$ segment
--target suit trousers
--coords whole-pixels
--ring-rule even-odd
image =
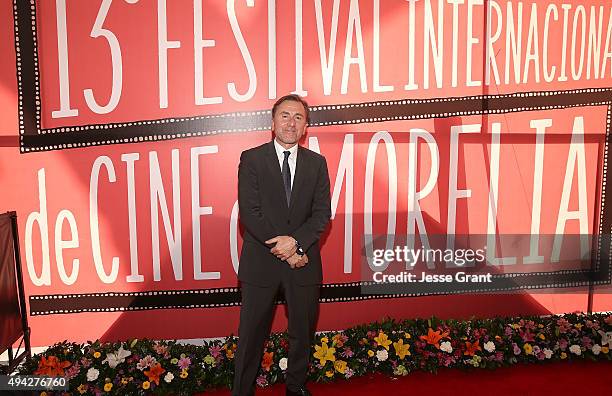
[[[235,372],[232,395],[254,395],[256,377],[261,366],[264,344],[269,334],[274,311],[275,299],[279,290],[283,290],[287,306],[289,345],[286,384],[288,389],[295,390],[305,384],[311,352],[311,344],[315,333],[318,311],[319,285],[296,285],[293,279],[292,269],[288,266],[282,268],[282,275],[279,283],[268,287],[259,286],[243,282],[241,286],[242,298],[242,305],[240,313],[239,338],[235,361]]]

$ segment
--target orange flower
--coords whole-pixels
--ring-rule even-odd
[[[431,328],[428,329],[428,334],[426,335],[420,336],[420,339],[427,342],[428,344],[433,345],[438,349],[440,348],[440,344],[439,343],[441,339],[448,336],[448,335],[447,331],[441,334],[441,330],[435,331]]]
[[[164,373],[166,370],[161,367],[160,363],[156,363],[155,365],[150,368],[150,370],[148,370],[144,371],[144,373],[148,378],[150,383],[151,382],[155,382],[157,386],[159,383],[160,375]]]
[[[40,361],[38,368],[33,374],[39,375],[52,376],[64,376],[64,368],[71,366],[71,363],[67,361],[61,361],[55,356],[51,356],[47,357],[43,356]]]
[[[478,340],[473,343],[466,341],[466,351],[464,351],[464,355],[470,356],[474,356],[476,352],[476,351],[480,351],[482,350],[480,346],[479,345],[479,340]]]
[[[274,352],[264,352],[261,365],[264,370],[269,372],[273,363],[273,358]]]

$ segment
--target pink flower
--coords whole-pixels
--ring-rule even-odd
[[[562,318],[561,318],[557,320],[557,324],[559,327],[559,332],[561,333],[565,333],[571,328],[571,324],[566,319]]]
[[[82,357],[81,360],[81,365],[85,368],[89,367],[91,364],[91,360],[85,357]]]
[[[341,353],[341,356],[345,358],[349,358],[353,356],[354,354],[350,347],[346,347]]]
[[[354,371],[352,369],[348,368],[347,369],[346,367],[345,376],[347,379],[352,377],[354,375]]]
[[[140,360],[136,367],[140,370],[142,371],[153,366],[157,363],[156,359],[150,355],[148,355],[141,359]]]
[[[189,357],[181,357],[177,364],[180,369],[186,369],[191,365],[191,361]]]
[[[209,351],[212,357],[217,358],[220,356],[221,352],[221,347],[217,345],[215,345],[210,347],[209,346]]]
[[[155,343],[153,346],[153,348],[157,354],[165,356],[168,352],[168,346],[160,344],[161,343]]]
[[[522,338],[523,342],[535,342],[534,335],[528,330],[524,332],[523,330],[519,330],[521,338]]]
[[[562,351],[566,350],[566,349],[568,345],[568,341],[565,339],[560,339],[558,343],[559,343],[559,347]]]
[[[263,375],[259,375],[256,380],[256,384],[260,387],[264,387],[268,385],[268,382],[265,376]]]
[[[592,347],[593,343],[593,341],[587,336],[583,336],[582,339],[582,344],[585,348],[589,349]]]
[[[80,369],[79,362],[75,363],[67,369],[65,370],[64,374],[65,378],[69,380],[73,378],[79,373]]]
[[[521,354],[521,350],[516,343],[513,343],[513,352],[515,355],[519,355]]]

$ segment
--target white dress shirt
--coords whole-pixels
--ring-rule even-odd
[[[292,187],[295,175],[297,158],[298,150],[298,144],[295,144],[292,148],[286,149],[278,143],[276,139],[274,139],[274,145],[279,163],[280,169],[282,173],[282,165],[284,161],[284,151],[289,151],[290,153],[288,160],[291,176],[291,185]]]

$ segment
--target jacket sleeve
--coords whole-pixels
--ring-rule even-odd
[[[246,229],[256,240],[265,245],[265,241],[280,235],[274,226],[266,217],[262,210],[259,191],[259,186],[256,169],[253,163],[254,159],[244,151],[241,155],[238,173],[238,196],[240,219]]]
[[[301,226],[292,233],[292,235],[306,252],[314,243],[318,241],[321,234],[329,222],[331,216],[330,185],[329,175],[325,158],[321,158],[313,200],[311,208],[311,215]]]

